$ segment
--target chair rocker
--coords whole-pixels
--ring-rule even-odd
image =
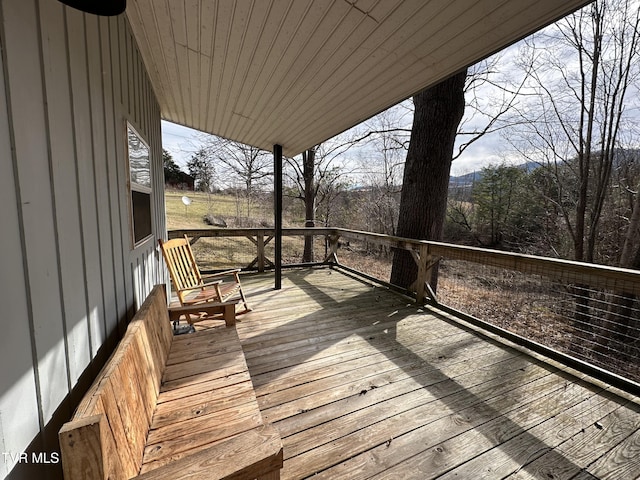
[[[199,313],[198,306],[206,306],[212,303],[223,303],[238,293],[246,310],[237,313],[245,313],[250,311],[240,281],[239,275],[240,269],[230,270],[214,274],[206,278],[232,277],[233,281],[225,282],[221,279],[212,281],[204,282],[196,262],[187,235],[183,238],[172,239],[165,242],[161,239],[158,240],[161,250],[180,303],[182,307],[193,306],[193,310],[185,312],[184,308],[180,309],[190,325],[201,319],[198,315],[198,319],[192,320],[190,315]]]

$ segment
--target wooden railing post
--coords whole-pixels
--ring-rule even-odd
[[[259,231],[256,236],[257,244],[257,260],[258,258],[257,266],[260,273],[264,272],[265,266],[265,252],[264,231]]]
[[[423,303],[426,296],[426,283],[429,279],[427,277],[430,272],[429,266],[431,257],[429,254],[428,245],[422,243],[419,247],[419,253],[418,270],[416,282],[416,303]]]
[[[338,242],[340,238],[340,233],[333,233],[326,236],[329,242],[329,251],[325,259],[324,258],[324,263],[334,263],[339,265],[337,254],[338,246]]]

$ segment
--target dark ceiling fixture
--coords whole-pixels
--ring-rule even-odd
[[[118,15],[124,12],[126,8],[126,0],[59,0],[61,3],[82,11],[88,13],[104,16],[113,16]]]

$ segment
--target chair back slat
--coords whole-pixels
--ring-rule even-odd
[[[187,236],[183,238],[173,239],[166,242],[159,241],[160,246],[170,275],[181,301],[184,301],[182,290],[195,287],[202,285],[203,281],[190,245]]]

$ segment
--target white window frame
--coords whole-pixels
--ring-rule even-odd
[[[152,193],[153,195],[152,182],[151,151],[149,145],[136,128],[127,120],[125,124],[126,150],[130,212],[130,227],[132,244],[134,248],[147,241],[153,234],[153,210]],[[133,198],[134,192],[141,193],[149,196],[149,233],[139,238],[136,237],[135,226],[134,202]],[[144,162],[140,166],[139,170],[147,180],[138,176],[134,170],[134,162],[132,162],[132,156],[130,135],[133,134],[146,152],[146,162]]]

